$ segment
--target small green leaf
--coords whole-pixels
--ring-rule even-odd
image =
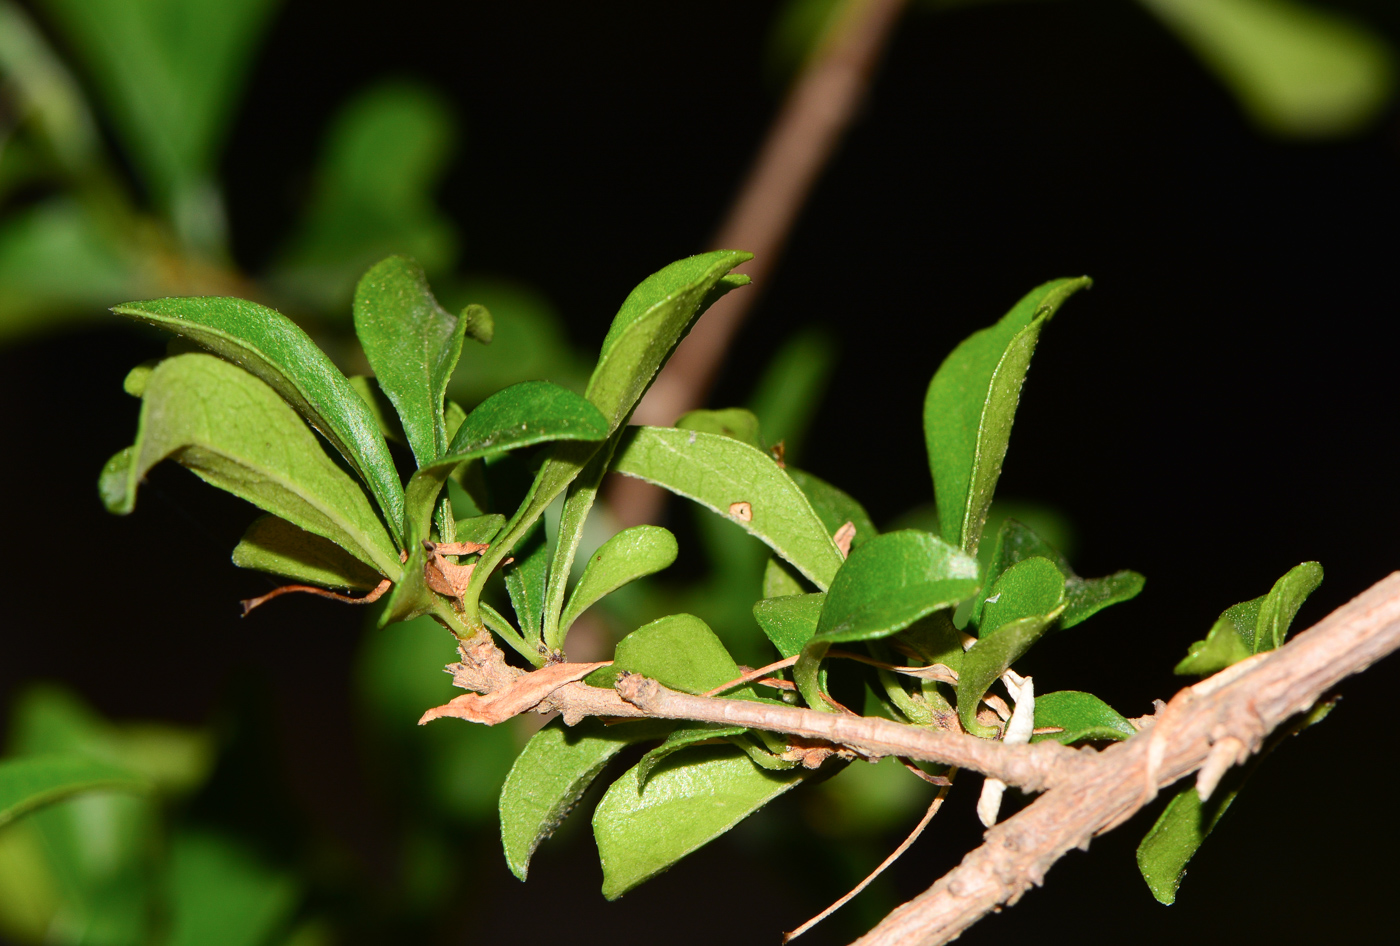
[[[268,867],[240,844],[227,837],[209,832],[182,831],[176,834],[170,846],[168,888],[170,911],[169,946],[263,946],[290,919],[299,898],[299,885],[293,876]]]
[[[1304,601],[1321,582],[1324,572],[1317,562],[1305,562],[1295,567],[1278,580],[1267,595],[1234,605],[1221,614],[1204,640],[1195,642],[1191,647],[1188,656],[1174,668],[1177,674],[1207,676],[1255,654],[1272,650],[1284,643],[1289,626]]]
[[[1032,557],[1019,562],[1002,573],[993,584],[990,592],[984,599],[984,608],[978,637],[990,637],[1001,627],[1023,618],[1048,614],[1061,608],[1065,598],[1065,582],[1062,574],[1050,560],[1040,557]]]
[[[114,306],[113,312],[172,331],[245,368],[274,389],[335,446],[374,493],[394,538],[402,539],[403,489],[373,413],[338,369],[298,326],[276,311],[242,299],[203,297],[162,299]]]
[[[1225,778],[1234,785],[1221,784],[1209,801],[1203,804],[1194,784],[1182,789],[1173,797],[1139,846],[1137,852],[1138,866],[1154,897],[1165,905],[1173,904],[1187,865],[1206,838],[1219,822],[1237,795],[1243,781],[1232,773]]]
[[[639,525],[619,532],[609,539],[592,555],[571,595],[560,620],[560,635],[565,634],[578,616],[603,597],[634,580],[663,570],[674,562],[679,551],[675,538],[667,529],[650,525]]]
[[[503,569],[505,582],[519,628],[526,641],[536,641],[540,639],[551,548],[546,539],[544,525],[541,521],[518,545],[514,563]]]
[[[1223,81],[1256,124],[1277,134],[1302,137],[1324,137],[1358,131],[1379,115],[1393,93],[1395,73],[1394,55],[1382,35],[1338,11],[1291,0],[1143,0],[1144,4],[1179,35]]]
[[[1133,737],[1138,731],[1129,721],[1093,694],[1077,691],[1059,691],[1035,696],[1035,729],[1058,727],[1063,731],[1032,736],[1032,743],[1047,740],[1057,741],[1067,745],[1084,740],[1109,740],[1120,741]]]
[[[670,428],[636,427],[628,430],[613,460],[613,471],[651,482],[690,499],[739,524],[796,567],[824,591],[843,563],[841,554],[802,491],[767,452],[721,435]]]
[[[616,780],[598,805],[592,822],[604,873],[603,895],[613,900],[676,863],[681,858],[723,834],[765,804],[799,784],[808,773],[804,768],[780,773],[761,770],[741,751],[728,746],[696,749],[652,769],[644,789],[636,765]]]
[[[924,408],[924,427],[943,539],[975,555],[1003,461],[1021,389],[1040,331],[1068,297],[1091,283],[1087,278],[1055,280],[1032,291],[996,324],[973,334],[956,348],[941,365],[929,385]]]
[[[977,561],[931,534],[912,530],[903,530],[878,536],[854,551],[832,582],[817,629],[817,638],[829,642],[867,640],[889,636],[936,610],[951,607],[977,590]]]
[[[753,615],[765,634],[784,658],[796,656],[816,633],[820,616],[827,596],[825,593],[799,594],[766,598],[757,602],[753,607]]]
[[[499,803],[502,839],[508,866],[517,878],[525,881],[531,857],[541,842],[553,833],[609,761],[628,744],[663,737],[674,724],[650,720],[607,726],[592,718],[570,729],[556,719],[536,733],[518,756],[502,788]]]
[[[674,425],[677,429],[694,430],[729,437],[759,449],[765,449],[760,433],[758,418],[751,412],[740,407],[718,410],[693,410],[681,416]]]
[[[257,570],[326,588],[371,590],[380,582],[379,574],[331,542],[275,516],[264,515],[251,524],[232,554],[232,561],[238,567]]]
[[[443,309],[431,291],[422,266],[407,257],[391,256],[372,267],[357,284],[354,300],[354,328],[381,388],[396,408],[408,442],[420,467],[442,456],[449,447],[443,411],[447,386],[461,351],[466,322]]]
[[[770,556],[765,566],[763,578],[762,591],[763,598],[769,598],[804,594],[807,590],[804,586],[797,571],[790,565],[775,556]]]
[[[813,475],[788,465],[785,471],[804,493],[829,533],[834,534],[848,521],[857,529],[851,543],[851,549],[858,548],[879,533],[869,515],[861,504],[843,491]]]
[[[614,674],[625,671],[645,675],[672,689],[694,694],[703,693],[742,676],[739,668],[720,640],[702,620],[690,614],[677,614],[661,618],[634,630],[618,643],[611,670]],[[731,699],[747,693],[746,689],[727,694]]]
[[[701,727],[674,731],[658,746],[647,752],[636,765],[638,781],[644,788],[649,775],[656,765],[675,752],[694,745],[724,739],[728,737],[741,735],[749,731],[744,726],[726,726],[719,724],[706,724]]]
[[[102,477],[109,510],[123,514],[133,509],[138,482],[154,464],[170,457],[211,483],[343,548],[382,575],[397,580],[401,570],[396,549],[360,487],[325,455],[315,436],[273,388],[234,365],[206,354],[187,354],[165,360],[152,374],[147,385],[124,493],[115,492],[112,460]]]
[[[490,543],[504,526],[505,522],[505,516],[498,514],[488,514],[466,519],[456,519],[455,528],[457,541],[484,544]]]
[[[108,791],[147,793],[152,787],[150,781],[120,766],[83,756],[44,755],[0,761],[0,828],[42,807],[85,792]]]

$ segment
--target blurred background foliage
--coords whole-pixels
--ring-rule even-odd
[[[297,121],[314,124],[319,143],[297,204],[278,231],[261,222],[239,242],[241,205],[228,200],[229,152],[271,166],[282,161],[275,138],[239,145],[231,140],[266,37],[282,14],[276,0],[0,0],[0,347],[79,339],[117,302],[167,295],[236,294],[272,304],[295,318],[351,373],[367,370],[348,328],[350,291],[367,265],[393,252],[418,258],[446,305],[483,302],[497,318],[494,343],[465,349],[450,395],[468,407],[506,384],[540,377],[581,389],[597,339],[563,320],[547,293],[519,275],[473,261],[494,236],[440,200],[464,136],[452,101],[428,81],[386,74],[328,110],[308,105]],[[449,679],[434,670],[454,657],[451,640],[429,620],[359,634],[358,652],[327,667],[353,680],[354,706],[335,720],[351,734],[327,739],[337,752],[354,742],[382,829],[348,853],[346,836],[302,815],[285,780],[265,681],[252,676],[225,686],[216,711],[200,726],[107,720],[68,687],[35,682],[13,691],[5,753],[12,757],[65,754],[102,759],[143,775],[156,786],[149,796],[91,793],[0,829],[0,937],[18,944],[249,946],[362,942],[450,942],[481,938],[500,922],[462,917],[493,906],[469,891],[501,860],[494,833],[497,789],[528,732],[520,727],[411,726],[420,711],[451,697]],[[1370,4],[1275,0],[1138,0],[1215,77],[1259,134],[1298,142],[1367,134],[1389,114],[1396,59]],[[889,763],[858,767],[744,827],[734,845],[789,872],[787,883],[840,891],[885,856],[887,834],[909,823],[927,798],[917,781]],[[642,582],[610,597],[575,633],[584,660],[606,654],[619,635],[660,614],[690,610],[721,633],[738,660],[756,665],[771,659],[750,618],[767,555],[761,546],[728,522],[699,514],[687,528],[691,550],[677,577]],[[745,395],[769,442],[784,441],[789,463],[832,442],[807,437],[820,402],[870,369],[838,361],[839,344],[830,330],[799,329],[760,353],[763,370]],[[848,0],[790,0],[770,6],[757,70],[776,94],[829,39]],[[1064,516],[1047,507],[1023,504],[994,513],[989,530],[1014,513],[1069,552],[1073,536]],[[836,939],[881,915],[901,892],[883,880],[828,931]],[[908,20],[947,17],[994,0],[920,0]],[[899,526],[926,523],[930,507],[903,500],[886,520]],[[330,56],[318,50],[308,68],[335,69],[338,56],[373,57],[373,49],[353,46]],[[578,556],[580,564],[609,534],[604,514]],[[455,188],[490,190],[494,181],[468,173]],[[293,621],[321,622],[324,611],[295,606]],[[392,16],[381,6],[316,15]],[[557,148],[597,147],[559,130]],[[136,334],[117,354],[150,348],[150,338]],[[362,801],[328,804],[332,821]],[[547,216],[520,224],[544,233],[554,224]],[[97,506],[85,495],[68,498],[92,516]],[[577,817],[560,831],[566,842],[579,832]],[[621,272],[608,279],[633,282],[645,272]],[[293,82],[279,94],[294,101],[301,93]]]

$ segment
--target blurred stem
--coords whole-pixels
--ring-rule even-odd
[[[727,350],[777,262],[793,226],[814,185],[861,106],[905,0],[848,0],[846,7],[793,84],[712,246],[752,251],[756,257],[736,270],[751,275],[756,288],[728,294],[708,310],[677,350],[635,412],[636,423],[670,426],[680,414],[702,405]],[[623,526],[653,521],[660,512],[665,492],[639,480],[617,479],[609,492],[613,507]]]

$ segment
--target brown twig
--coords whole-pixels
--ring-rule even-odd
[[[754,252],[755,258],[738,269],[752,277],[756,288],[728,294],[709,309],[676,351],[635,412],[636,423],[670,426],[679,415],[702,404],[729,344],[779,258],[787,237],[811,190],[858,111],[905,0],[849,0],[841,20],[833,26],[823,47],[813,55],[789,92],[754,163],[712,245]],[[636,480],[617,477],[610,490],[611,507],[624,526],[653,520],[665,495],[655,486]]]

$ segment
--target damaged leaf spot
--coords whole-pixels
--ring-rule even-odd
[[[748,522],[752,521],[752,505],[748,502],[742,501],[733,503],[729,507],[729,515],[734,518],[744,522]]]

